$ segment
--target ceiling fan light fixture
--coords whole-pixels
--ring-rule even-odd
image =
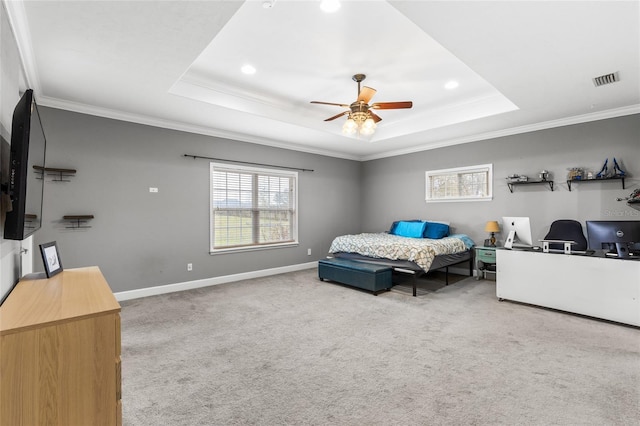
[[[370,118],[369,114],[366,112],[356,111],[358,112],[352,112],[349,116],[349,118],[353,120],[358,125],[356,126],[361,127],[365,121],[369,118]]]
[[[361,126],[360,131],[361,133],[369,135],[374,133],[375,130],[377,126],[373,119],[370,117],[368,117]]]
[[[334,120],[340,117],[347,116],[347,119],[342,128],[342,133],[346,135],[351,135],[356,133],[364,135],[372,135],[375,131],[378,122],[383,119],[372,110],[385,109],[401,109],[412,108],[412,101],[392,102],[377,102],[368,104],[377,91],[370,87],[365,86],[361,88],[361,83],[367,76],[363,74],[355,74],[352,78],[358,85],[358,96],[355,102],[349,104],[318,101],[311,101],[312,104],[319,104],[343,107],[349,109],[324,120],[325,122]]]
[[[360,129],[359,133],[362,135],[368,136],[373,134],[376,131],[372,128],[366,128],[362,127],[364,128]]]
[[[352,135],[357,133],[363,135],[372,135],[375,131],[377,125],[373,119],[368,112],[354,112],[349,114],[348,118],[343,125],[342,132],[346,135]]]
[[[349,117],[345,122],[343,126],[342,131],[344,134],[350,135],[355,133],[358,129],[358,125],[353,118]]]

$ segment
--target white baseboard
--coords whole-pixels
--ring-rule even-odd
[[[114,293],[117,300],[121,301],[151,296],[175,292],[204,287],[250,279],[309,269],[316,268],[319,262],[315,261],[306,263],[275,268],[248,272],[231,275],[209,278],[198,280],[139,289]]]

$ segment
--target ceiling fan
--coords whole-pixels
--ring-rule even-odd
[[[369,135],[375,131],[376,123],[383,119],[371,110],[398,109],[403,109],[412,108],[412,101],[392,102],[377,102],[369,105],[369,102],[377,92],[376,89],[366,86],[360,87],[360,83],[366,78],[366,74],[356,74],[351,78],[358,83],[358,93],[357,100],[350,104],[345,104],[316,101],[310,101],[314,104],[318,104],[338,106],[349,109],[326,119],[323,121],[331,121],[347,114],[348,118],[343,127],[343,133],[350,134],[357,133]]]

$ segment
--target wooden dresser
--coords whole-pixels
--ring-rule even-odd
[[[0,425],[122,425],[120,341],[120,306],[98,267],[66,270],[49,279],[33,275],[21,280],[0,308]]]

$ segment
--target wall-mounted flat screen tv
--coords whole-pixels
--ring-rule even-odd
[[[33,90],[29,89],[24,93],[14,109],[11,131],[11,140],[9,170],[9,180],[6,188],[11,200],[11,210],[7,212],[4,227],[4,239],[17,240],[23,240],[40,228],[42,217],[43,190],[44,186],[43,171],[45,163],[46,141],[37,106],[34,97]]]

